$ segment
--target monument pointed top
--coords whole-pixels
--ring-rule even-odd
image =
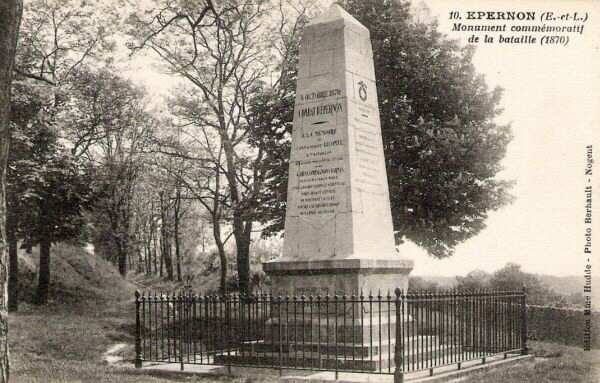
[[[326,23],[338,20],[343,20],[350,23],[354,24],[366,29],[362,24],[346,11],[337,3],[333,3],[328,10],[322,13],[311,21],[308,25],[312,25]]]

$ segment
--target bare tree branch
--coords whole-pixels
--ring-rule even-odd
[[[50,85],[55,86],[56,84],[52,81],[44,77],[36,75],[31,73],[27,73],[23,71],[16,67],[14,67],[14,72],[24,77],[44,82]]]

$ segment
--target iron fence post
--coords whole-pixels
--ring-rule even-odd
[[[179,322],[178,326],[179,334],[179,354],[180,370],[184,372],[184,363],[183,356],[184,344],[183,346],[184,340],[184,330],[185,320],[183,311],[184,309],[184,298],[183,291],[180,291],[179,294],[177,307],[179,312],[178,315]]]
[[[527,338],[528,333],[527,314],[527,307],[526,303],[527,299],[527,293],[526,288],[524,285],[522,291],[521,314],[521,319],[522,323],[521,330],[521,355],[528,355]]]
[[[279,345],[278,349],[279,353],[279,375],[283,377],[283,336],[282,331],[283,333],[282,314],[282,301],[283,299],[280,295],[277,300],[278,306],[278,324],[279,330],[278,334],[279,340]]]
[[[404,372],[401,346],[402,342],[402,338],[401,323],[403,319],[400,314],[401,312],[401,291],[398,287],[395,289],[396,301],[395,299],[396,318],[396,335],[394,360],[395,364],[394,377],[394,383],[404,383]]]
[[[135,346],[135,368],[142,368],[142,359],[141,336],[141,332],[140,309],[140,293],[137,289],[135,293],[136,317],[136,323]]]
[[[232,342],[233,344],[232,337],[232,328],[233,326],[231,318],[231,314],[232,306],[230,302],[230,298],[233,298],[228,294],[224,294],[225,304],[225,320],[227,328],[226,332],[227,334],[225,338],[225,345],[227,352],[227,364],[226,364],[228,375],[230,376],[232,375],[231,362],[231,357]]]

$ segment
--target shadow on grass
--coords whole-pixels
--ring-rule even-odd
[[[195,382],[212,383],[274,383],[278,381],[278,377],[262,376],[254,376],[238,377],[223,375],[212,374],[200,375],[184,375],[178,372],[169,371],[146,370],[126,368],[122,368],[118,372],[123,375],[152,377],[177,382],[190,382],[190,379]]]

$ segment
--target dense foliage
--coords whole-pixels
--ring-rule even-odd
[[[83,164],[71,155],[69,151],[58,142],[56,131],[44,122],[40,112],[29,120],[22,121],[20,116],[34,108],[31,104],[21,105],[13,104],[14,125],[11,140],[12,149],[9,158],[7,181],[10,194],[9,208],[21,224],[16,227],[26,247],[39,244],[45,235],[49,235],[52,243],[72,239],[80,235],[85,227],[82,212],[84,208],[91,206],[93,196],[90,186],[89,174]]]
[[[48,261],[51,243],[75,239],[85,231],[86,223],[83,217],[83,210],[91,206],[93,198],[88,169],[60,143],[58,133],[53,117],[54,105],[27,84],[17,83],[11,111],[12,132],[11,137],[11,149],[8,162],[7,183],[9,194],[7,201],[9,228],[11,241],[21,240],[25,248],[40,245],[40,283],[38,293],[38,301],[43,304],[47,298],[49,279],[49,265]]]

